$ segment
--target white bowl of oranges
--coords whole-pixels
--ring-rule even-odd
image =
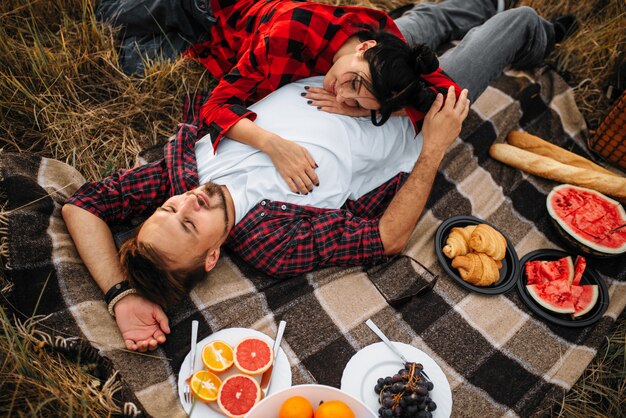
[[[273,393],[254,406],[246,416],[246,418],[374,418],[378,416],[360,400],[334,387],[314,384],[306,384],[295,386]]]

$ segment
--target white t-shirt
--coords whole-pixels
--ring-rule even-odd
[[[231,194],[235,205],[235,220],[237,224],[258,202],[265,199],[321,208],[340,208],[348,199],[355,200],[384,183],[401,171],[410,172],[421,150],[422,136],[414,137],[414,130],[408,117],[392,117],[381,127],[374,126],[368,117],[355,118],[327,113],[307,104],[307,99],[300,95],[306,85],[322,87],[322,77],[311,77],[284,86],[250,107],[257,115],[256,123],[261,127],[306,147],[318,166],[316,170],[321,185],[306,195],[293,193],[277,171],[268,155],[255,148],[224,137],[217,148],[217,155],[214,156],[209,134],[197,142],[195,149],[200,185],[210,181],[227,187]]]

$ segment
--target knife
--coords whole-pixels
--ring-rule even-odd
[[[269,394],[273,373],[274,366],[276,362],[280,348],[280,346],[286,325],[285,321],[281,319],[278,329],[273,348],[274,356],[273,363],[271,367],[263,374],[261,381],[261,389],[265,388],[263,392],[263,397],[265,397]]]

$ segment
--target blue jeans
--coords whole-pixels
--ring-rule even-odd
[[[424,43],[435,50],[444,43],[461,38],[463,40],[455,47],[447,51],[439,58],[441,68],[460,86],[469,90],[470,101],[475,101],[491,82],[509,65],[519,69],[531,68],[539,64],[554,45],[554,30],[552,24],[541,17],[530,7],[518,7],[497,14],[492,0],[448,0],[437,4],[421,3],[394,21],[397,25],[409,44]]]

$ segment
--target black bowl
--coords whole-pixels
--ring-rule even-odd
[[[499,270],[500,274],[500,279],[490,286],[477,286],[463,280],[456,269],[451,266],[452,260],[448,258],[443,254],[442,250],[445,245],[447,237],[453,227],[463,227],[469,225],[488,224],[498,231],[498,228],[485,221],[473,216],[463,216],[452,217],[442,222],[436,231],[435,240],[435,251],[439,262],[448,275],[452,277],[460,286],[468,290],[487,295],[495,295],[505,293],[514,287],[517,279],[519,268],[519,261],[513,245],[506,236],[507,248],[505,257],[502,261],[502,268]]]
[[[598,299],[594,307],[586,314],[578,318],[574,319],[568,314],[561,314],[548,310],[537,303],[528,292],[526,288],[527,279],[524,272],[524,264],[529,261],[540,260],[553,261],[573,254],[562,251],[549,249],[539,249],[531,252],[525,255],[520,261],[520,270],[517,282],[517,291],[523,303],[537,316],[542,319],[557,325],[573,328],[584,327],[591,325],[600,320],[608,308],[609,298],[608,287],[602,278],[593,270],[586,268],[581,279],[581,284],[594,284],[598,285]]]

